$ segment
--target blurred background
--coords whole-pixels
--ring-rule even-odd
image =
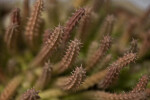
[[[127,5],[125,4],[127,3],[131,3],[136,6],[143,10],[147,8],[150,4],[150,0],[111,0],[114,2],[120,2],[125,3],[124,5]],[[13,2],[21,2],[24,0],[0,0],[1,5],[3,3],[12,3],[13,5]],[[68,1],[72,1],[70,0],[58,0],[64,2]],[[29,1],[33,2],[36,0],[31,0]]]

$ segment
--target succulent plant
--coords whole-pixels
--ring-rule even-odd
[[[149,49],[150,51],[150,19],[149,21],[150,10],[144,11],[140,13],[135,13],[138,11],[132,11],[131,7],[119,5],[116,5],[112,0],[70,0],[66,1],[56,0],[36,0],[35,2],[31,2],[31,0],[24,0],[23,2],[17,3],[15,1],[15,8],[13,4],[8,7],[9,3],[5,4],[7,6],[0,6],[0,11],[4,12],[0,16],[0,91],[0,100],[150,100],[150,87],[149,80],[150,70],[149,66],[150,64],[149,60],[150,56]],[[69,19],[68,16],[72,16]],[[140,82],[137,82],[138,78]],[[70,15],[73,11],[74,13]]]

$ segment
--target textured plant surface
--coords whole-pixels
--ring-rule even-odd
[[[40,19],[42,8],[43,10],[43,0],[37,0],[34,6],[34,8],[31,14],[27,24],[25,34],[27,39],[27,43],[28,42],[30,46],[34,46],[35,45],[35,41],[38,41],[36,39],[39,34],[38,32],[40,27],[40,23],[41,19]]]
[[[30,89],[28,90],[24,93],[20,99],[23,100],[39,100],[40,98],[41,97],[37,94],[40,93],[34,89]]]
[[[6,2],[0,3],[0,27],[0,100],[149,100],[150,98],[150,59],[150,18],[149,20],[150,13],[150,9],[143,11],[136,7],[127,6],[131,4],[117,3],[124,0],[117,1],[111,0],[25,0],[17,1],[13,3]]]
[[[76,90],[79,88],[79,87],[83,82],[85,78],[86,74],[85,70],[81,67],[83,66],[79,67],[76,67],[76,68],[70,77],[66,78],[65,82],[66,81],[67,82],[62,83],[64,82],[60,83],[63,84],[61,86],[63,90],[73,90],[71,91]]]

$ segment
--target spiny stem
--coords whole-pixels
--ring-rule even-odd
[[[146,90],[141,92],[135,93],[122,93],[118,94],[105,92],[99,91],[89,91],[82,94],[86,97],[87,97],[88,100],[147,100],[150,95],[149,92],[150,94],[150,90],[148,89]]]
[[[104,79],[100,84],[99,82],[99,88],[107,89],[112,83],[116,82],[119,76],[120,72],[124,67],[132,62],[134,62],[136,58],[136,53],[130,53],[126,54],[122,57],[120,58],[115,62],[111,65],[109,67],[106,75]]]
[[[71,66],[76,60],[77,56],[78,56],[81,44],[79,40],[76,39],[70,42],[67,51],[66,49],[66,53],[62,59],[58,64],[58,66],[56,66],[55,70],[54,68],[54,72],[56,72],[58,74],[62,73],[67,70],[67,69],[71,67]]]
[[[56,27],[54,31],[53,32],[52,34],[51,32],[49,33],[50,35],[46,40],[43,46],[40,51],[37,55],[33,61],[30,66],[34,66],[34,67],[42,64],[46,61],[48,60],[48,59],[51,55],[54,50],[61,44],[63,35],[64,33],[64,28],[59,25],[60,26]]]
[[[69,20],[66,24],[65,27],[65,31],[64,32],[65,34],[63,40],[65,42],[67,42],[70,37],[71,32],[76,25],[85,13],[85,9],[83,8],[81,8],[77,10]]]
[[[110,35],[112,34],[113,26],[114,26],[115,18],[113,15],[108,15],[105,20],[103,24],[102,25],[102,26],[99,31],[98,30],[99,36],[97,38],[99,41],[100,37],[102,37],[103,33],[105,36],[105,34]]]
[[[40,17],[41,17],[41,13],[43,9],[43,0],[37,0],[37,1],[34,6],[34,8],[31,14],[27,24],[25,33],[27,41],[30,47],[33,48],[34,45],[37,39],[38,34],[39,35],[38,31],[39,33],[39,28],[41,20]]]
[[[109,48],[111,44],[111,37],[109,36],[105,36],[103,40],[101,42],[100,46],[97,50],[89,59],[88,61],[87,59],[86,70],[88,71],[92,68],[96,66],[97,64],[102,58],[105,54]]]
[[[33,88],[28,90],[22,95],[21,100],[40,100],[40,96],[38,95],[39,91],[37,91]]]
[[[63,90],[70,91],[74,91],[78,89],[81,84],[82,84],[84,80],[86,75],[85,76],[86,73],[84,69],[83,70],[82,66],[78,67],[76,67],[76,68],[70,77],[67,78],[66,83],[62,83],[61,89],[62,88]]]
[[[135,88],[132,89],[134,90],[130,91],[134,93],[138,92],[145,91],[148,83],[150,79],[148,75],[143,75],[140,79]]]
[[[12,12],[11,17],[11,24],[15,24],[20,25],[21,21],[20,14],[20,9],[19,8],[15,8]]]
[[[80,38],[82,42],[86,42],[85,41],[89,35],[88,32],[89,34],[88,30],[89,32],[89,28],[87,27],[90,27],[92,18],[91,17],[91,12],[92,14],[91,8],[86,8],[85,11],[85,15],[83,16],[79,25],[78,34],[77,35],[79,36],[76,36]]]
[[[22,76],[17,76],[13,78],[4,89],[0,96],[0,100],[10,100],[10,98],[14,95],[17,90],[17,89],[21,83],[22,79]]]
[[[20,16],[20,9],[19,8],[15,8],[15,10],[14,8],[11,14],[11,22],[9,26],[6,31],[5,35],[4,40],[7,46],[8,50],[10,50],[11,53],[15,53],[17,49],[17,42],[19,33],[19,29],[21,21]]]
[[[35,86],[37,89],[43,89],[46,85],[47,87],[47,85],[49,82],[51,78],[52,71],[52,67],[50,63],[50,61],[46,62],[43,68],[42,76],[41,74]]]

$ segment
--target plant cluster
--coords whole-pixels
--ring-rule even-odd
[[[117,6],[110,0],[74,0],[66,1],[66,4],[60,0],[37,0],[30,6],[30,0],[24,0],[22,4],[20,4],[18,8],[10,7],[7,5],[0,8],[3,12],[0,16],[0,49],[0,100],[150,100],[150,95],[149,76],[150,70],[149,66],[150,64],[149,60],[150,56],[149,49],[150,51],[150,22],[149,18],[150,14],[150,8],[145,12],[137,13],[127,7]],[[75,8],[77,9],[76,11],[72,10]],[[72,16],[69,19],[68,16]],[[139,79],[139,82],[135,82]],[[75,12],[71,15],[69,14]]]

